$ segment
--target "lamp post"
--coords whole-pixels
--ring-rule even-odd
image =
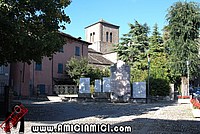
[[[148,85],[147,98],[147,104],[148,102],[150,90],[150,84],[149,86],[150,82],[149,84],[150,78],[150,54],[147,55],[148,61]]]
[[[189,61],[186,61],[187,65],[187,69],[188,81],[188,86],[187,95],[189,95]]]

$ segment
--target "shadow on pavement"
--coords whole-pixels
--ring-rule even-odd
[[[25,120],[28,121],[41,121],[54,122],[59,122],[72,120],[94,116],[100,118],[113,118],[117,117],[135,115],[135,116],[144,114],[150,111],[155,111],[159,109],[160,107],[164,107],[172,105],[174,105],[174,102],[162,103],[143,104],[125,103],[115,103],[95,102],[66,102],[57,102],[59,103],[43,104],[24,104],[25,107],[29,109],[28,113],[25,116]]]
[[[198,134],[200,133],[200,129],[199,128],[200,122],[198,121],[180,120],[171,120],[153,119],[142,118],[138,118],[131,121],[119,123],[117,124],[112,125],[115,126],[125,126],[130,125],[132,128],[132,133],[143,134]]]

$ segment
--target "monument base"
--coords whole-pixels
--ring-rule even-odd
[[[190,99],[178,99],[178,103],[183,104],[189,104],[190,103]]]
[[[91,93],[79,93],[78,96],[78,98],[91,98]]]

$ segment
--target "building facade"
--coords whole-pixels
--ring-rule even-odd
[[[98,52],[106,53],[111,52],[113,48],[113,44],[118,44],[119,42],[119,26],[114,25],[105,21],[103,19],[99,21],[98,22],[93,24],[86,27],[85,28],[86,41],[89,42],[90,42],[93,44],[89,47],[91,48]]]
[[[4,65],[0,66],[0,96],[3,96],[4,94],[4,86],[9,85],[9,80],[10,68],[10,64],[6,66]]]
[[[61,33],[66,39],[66,44],[64,44],[60,51],[55,54],[51,58],[47,57],[43,58],[41,63],[32,62],[29,66],[27,63],[13,63],[11,66],[11,76],[12,86],[14,90],[15,93],[20,96],[33,96],[38,94],[43,95],[52,95],[53,93],[53,88],[56,83],[60,81],[62,81],[66,79],[65,67],[68,61],[73,57],[79,58],[88,56],[88,47],[91,43],[78,39],[67,34]]]
[[[91,43],[93,44],[88,47],[98,52],[101,52],[103,57],[115,63],[117,62],[117,53],[114,52],[114,48],[113,44],[118,44],[119,42],[119,26],[112,24],[107,22],[102,19],[101,20],[97,22],[86,27],[85,28],[85,33],[86,41]]]

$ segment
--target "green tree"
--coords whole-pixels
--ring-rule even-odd
[[[88,65],[88,71],[86,75],[85,76],[90,78],[90,82],[93,86],[94,84],[96,79],[102,79],[104,77],[109,77],[110,75],[110,70],[109,72],[108,68],[103,69],[103,70],[99,68],[91,66],[92,65]]]
[[[127,34],[124,34],[122,38],[120,43],[116,45],[115,51],[116,51],[118,55],[118,59],[119,59],[127,63],[131,66],[131,81],[143,81],[146,79],[143,77],[147,76],[147,74],[145,70],[147,70],[147,53],[146,53],[149,48],[148,38],[149,28],[145,22],[145,24],[141,24],[136,21],[135,22],[134,24],[129,24],[130,30]],[[139,76],[144,76],[142,77]]]
[[[169,48],[169,52],[170,56],[169,57],[171,61],[171,67],[175,74],[177,74],[180,76],[186,76],[187,74],[187,68],[186,61],[190,62],[189,68],[190,72],[192,75],[196,75],[198,72],[198,67],[200,62],[200,58],[198,53],[199,51],[199,45],[197,39],[199,38],[200,20],[200,12],[199,3],[191,2],[176,2],[174,5],[169,8],[167,16],[166,16],[168,23],[167,29],[169,33],[169,38],[167,42]]]
[[[159,52],[164,52],[164,48],[165,49],[163,44],[163,40],[161,35],[158,30],[158,26],[157,23],[156,23],[153,28],[152,36],[150,38],[150,46],[149,44],[150,49],[150,53],[155,53],[155,54]],[[152,55],[155,56],[157,55]]]
[[[149,49],[150,59],[150,90],[151,90],[150,94],[154,96],[156,95],[163,96],[169,95],[169,86],[170,74],[168,64],[168,55],[166,52],[166,48],[162,37],[158,30],[158,27],[156,23],[153,28],[152,36],[150,38]]]
[[[150,94],[152,96],[158,96],[156,95],[161,96],[168,96],[170,91],[170,88],[169,81],[165,79],[161,78],[156,78],[150,77],[150,91],[151,89]]]
[[[110,75],[110,70],[109,72],[108,68],[104,68],[103,70],[88,64],[88,60],[85,58],[78,59],[76,58],[72,58],[66,65],[67,70],[66,71],[67,74],[70,75],[70,76],[76,84],[79,84],[79,79],[82,77],[89,77],[90,79],[90,83],[93,84],[94,84],[95,79],[102,79],[104,77],[109,77]]]
[[[30,63],[31,60],[40,61],[43,56],[47,56],[50,57],[54,52],[58,51],[63,44],[64,40],[57,30],[65,28],[65,24],[70,22],[69,15],[68,17],[64,11],[64,9],[70,4],[70,0],[10,0],[0,0],[0,64],[5,64],[18,61]]]
[[[154,78],[158,78],[169,79],[167,78],[168,76],[168,56],[165,50],[165,45],[164,45],[162,37],[158,30],[158,28],[157,24],[155,24],[153,29],[152,36],[150,38],[149,52],[151,61],[150,67],[151,71],[151,76],[153,75]]]
[[[69,60],[68,63],[66,65],[66,73],[72,78],[75,83],[79,84],[79,80],[80,78],[85,76],[87,74],[88,70],[88,62],[86,58],[76,59],[78,58],[71,58],[70,62]]]
[[[142,25],[136,21],[135,22],[134,24],[129,23],[130,31],[126,34],[124,34],[122,38],[120,43],[116,45],[116,47],[115,51],[117,52],[118,56],[119,59],[127,63],[133,67],[137,68],[141,68],[143,69],[146,67],[141,63],[145,58],[146,60],[146,52],[148,48],[148,38],[149,28],[146,23]]]

